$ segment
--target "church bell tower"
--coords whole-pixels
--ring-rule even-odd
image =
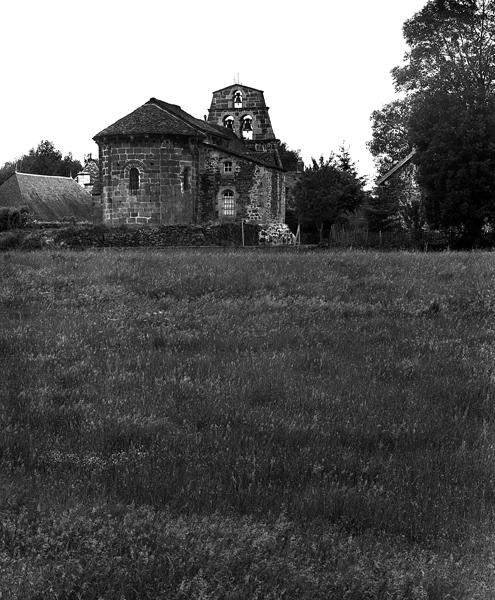
[[[273,151],[277,149],[278,142],[273,131],[269,115],[269,109],[266,105],[263,91],[236,83],[213,92],[212,100],[208,117],[208,122],[230,128],[239,138],[243,140],[250,150],[261,152]]]

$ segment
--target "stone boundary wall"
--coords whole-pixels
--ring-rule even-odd
[[[173,225],[139,228],[126,226],[114,227],[108,227],[103,225],[95,226],[69,227],[53,229],[25,230],[15,230],[0,234],[0,250],[4,250],[18,248],[22,249],[55,248],[70,248],[79,249],[101,247],[153,247],[157,248],[176,246],[242,246],[242,229],[240,223],[228,223],[224,224],[200,225]],[[246,245],[254,246],[259,244],[259,238],[260,226],[255,224],[244,224],[244,241]]]

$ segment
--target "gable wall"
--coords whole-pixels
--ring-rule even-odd
[[[198,216],[201,221],[216,220],[233,220],[222,216],[222,207],[223,191],[232,190],[235,195],[236,212],[235,220],[247,219],[253,222],[265,223],[270,222],[285,222],[285,182],[284,173],[229,154],[218,149],[204,148],[201,154],[198,208]],[[229,161],[233,163],[233,170],[230,174],[224,172],[224,161]]]
[[[17,180],[17,176],[14,174],[5,181],[0,187],[0,206],[19,207],[23,205],[23,201]]]

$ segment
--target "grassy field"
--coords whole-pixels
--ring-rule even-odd
[[[346,252],[122,251],[0,253],[0,596],[1,600],[338,599],[492,599],[495,498],[494,362],[495,354],[495,255],[490,253],[394,254]]]

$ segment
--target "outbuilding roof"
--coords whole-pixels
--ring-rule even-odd
[[[91,195],[85,190],[73,179],[69,177],[52,176],[20,173],[13,173],[0,187],[0,206],[17,207],[26,206],[37,220],[54,221],[64,218],[74,218],[78,220],[91,220],[93,215],[93,205]]]

